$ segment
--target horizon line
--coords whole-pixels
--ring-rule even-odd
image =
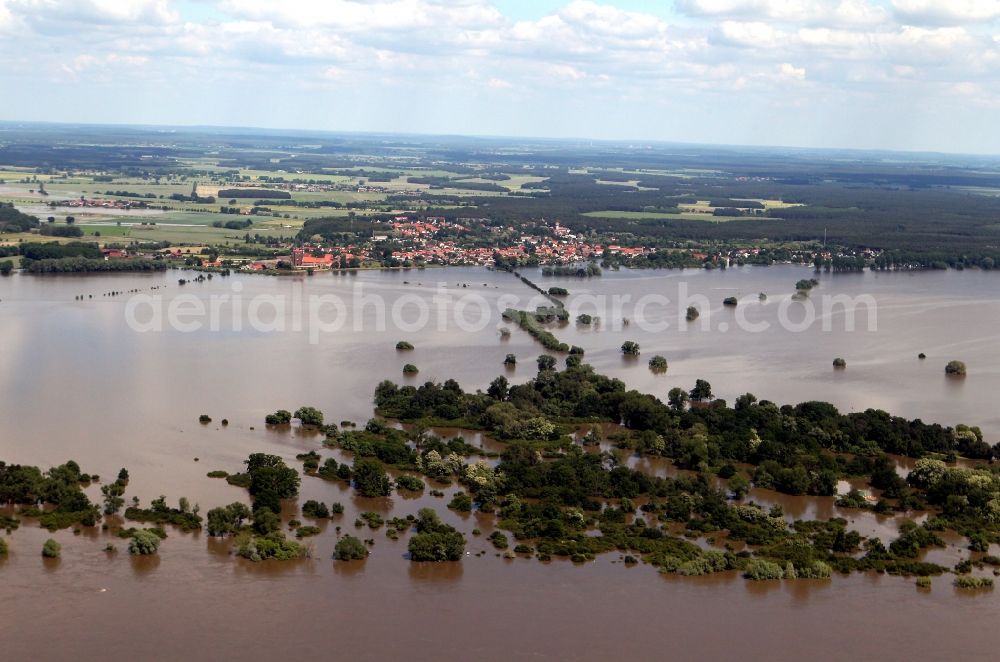
[[[392,136],[430,139],[438,138],[505,141],[533,141],[553,143],[598,143],[610,145],[630,145],[636,143],[664,146],[679,146],[697,148],[723,148],[733,150],[790,150],[804,152],[832,152],[919,156],[990,158],[1000,159],[1000,153],[990,152],[950,152],[922,149],[897,149],[862,147],[833,147],[740,143],[689,142],[678,140],[635,138],[550,137],[531,135],[476,134],[396,131],[388,130],[345,130],[204,124],[162,124],[107,122],[82,122],[43,120],[0,119],[0,131],[4,125],[69,127],[152,129],[178,129],[208,131],[254,131],[327,135],[332,136]]]

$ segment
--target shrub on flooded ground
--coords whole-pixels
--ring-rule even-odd
[[[361,513],[360,518],[362,520],[372,529],[377,529],[384,525],[384,521],[379,513],[369,511]]]
[[[309,452],[296,455],[296,459],[303,463],[303,469],[305,473],[310,474],[316,473],[319,468],[319,464],[321,457],[316,451],[311,450]]]
[[[275,413],[267,415],[264,422],[268,425],[287,425],[291,423],[292,417],[291,411],[283,410],[277,410]]]
[[[20,513],[23,517],[39,518],[39,525],[52,531],[76,525],[94,526],[100,518],[100,510],[89,499],[80,486],[97,479],[82,472],[75,461],[70,461],[45,471],[33,466],[10,464],[0,461],[0,503],[21,505],[26,506]],[[3,520],[4,528],[13,528],[9,519]],[[39,503],[46,507],[39,508]]]
[[[237,540],[235,546],[237,555],[255,562],[269,560],[293,560],[307,557],[307,548],[301,544],[288,539],[280,532],[274,531],[262,536],[260,535],[242,534]]]
[[[222,536],[235,533],[241,529],[245,521],[249,519],[251,515],[249,507],[242,503],[235,502],[225,507],[214,508],[208,511],[206,528],[209,536]]]
[[[499,531],[494,531],[488,538],[495,548],[500,550],[507,549],[510,544],[506,535]]]
[[[417,532],[409,541],[408,550],[413,561],[458,561],[464,555],[465,541],[464,535],[453,527],[441,522],[437,514],[429,508],[420,509],[416,522]]]
[[[301,526],[296,529],[296,538],[300,539],[306,537],[310,537],[318,535],[321,533],[321,528],[314,526]]]
[[[2,513],[0,513],[0,529],[5,530],[8,534],[20,527],[20,520],[16,517]]]
[[[324,462],[322,466],[318,468],[316,475],[324,480],[335,481],[337,480],[350,481],[352,474],[351,467],[345,463],[340,465],[334,458],[327,458]]]
[[[59,558],[61,555],[61,545],[56,541],[52,539],[47,539],[43,545],[41,555],[46,558]]]
[[[293,417],[299,419],[303,426],[319,427],[323,425],[324,417],[323,413],[314,407],[308,406],[302,406],[294,413]]]
[[[369,555],[369,551],[360,539],[350,535],[346,535],[337,542],[334,553],[333,558],[340,561],[363,560]]]
[[[786,575],[781,566],[776,563],[761,559],[753,559],[747,563],[743,573],[745,578],[753,580],[768,580],[781,579]]]
[[[994,584],[993,579],[982,577],[977,577],[970,575],[960,575],[954,579],[954,584],[957,588],[968,589],[992,589]]]
[[[946,374],[956,376],[965,376],[968,371],[964,362],[956,360],[952,360],[946,365],[945,370]]]
[[[463,492],[457,492],[449,503],[447,507],[460,512],[470,512],[472,509],[472,500],[470,496]]]
[[[420,479],[409,475],[402,475],[397,477],[395,481],[397,488],[412,491],[419,491],[424,489],[425,485]]]
[[[361,495],[369,498],[389,496],[391,492],[391,481],[379,462],[373,459],[363,458],[355,461],[352,471],[355,487]]]
[[[133,532],[128,548],[129,553],[135,555],[151,555],[157,553],[160,542],[160,538],[155,533],[145,530],[140,530]]]
[[[303,516],[315,519],[323,519],[329,517],[329,510],[324,503],[313,500],[307,500],[302,507],[302,512]]]
[[[172,508],[166,505],[166,498],[162,495],[152,501],[150,508],[144,509],[134,506],[127,508],[124,514],[126,519],[143,522],[150,522],[158,524],[172,524],[186,531],[201,529],[203,519],[199,514],[199,508],[197,504],[192,508],[185,497],[181,497],[178,508]]]

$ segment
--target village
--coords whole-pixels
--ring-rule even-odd
[[[600,262],[632,267],[645,259],[653,264],[659,254],[668,253],[674,258],[669,265],[702,268],[725,268],[733,264],[755,263],[764,249],[752,247],[713,251],[696,245],[685,247],[624,246],[612,241],[582,237],[558,222],[533,224],[533,232],[511,226],[488,225],[485,218],[459,218],[452,220],[438,216],[417,217],[408,215],[398,215],[385,222],[373,223],[371,236],[365,240],[338,242],[312,237],[309,241],[289,240],[269,245],[266,256],[231,247],[202,245],[173,245],[150,251],[128,246],[107,245],[102,251],[106,260],[141,257],[183,261],[184,266],[213,270],[234,269],[242,271],[271,273],[369,268],[406,268],[432,266],[491,266],[498,265],[562,266],[591,262]],[[828,263],[842,254],[826,251],[799,250],[788,260],[800,263]],[[852,257],[869,260],[877,256],[877,252],[867,251]]]

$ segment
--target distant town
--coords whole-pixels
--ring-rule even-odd
[[[153,249],[141,244],[130,246],[108,245],[101,250],[105,259],[160,258],[184,260],[185,266],[206,269],[236,269],[253,272],[316,271],[343,269],[442,266],[569,266],[596,261],[607,266],[651,266],[645,262],[655,263],[657,255],[671,255],[671,266],[692,268],[723,269],[736,264],[767,264],[775,262],[823,265],[832,263],[835,258],[859,259],[867,264],[881,252],[869,249],[852,252],[804,249],[778,252],[760,247],[709,250],[698,246],[656,247],[648,245],[625,245],[578,236],[557,221],[541,225],[550,231],[546,234],[523,233],[513,226],[488,226],[485,218],[464,218],[453,221],[434,216],[421,218],[400,215],[385,223],[372,223],[376,229],[368,240],[340,244],[330,241],[290,241],[268,244],[272,256],[255,259],[240,248],[229,249],[216,246],[175,246]],[[477,236],[483,229],[498,238],[496,246],[482,246],[480,241],[462,239],[464,235]],[[442,234],[455,235],[453,239],[440,238]]]

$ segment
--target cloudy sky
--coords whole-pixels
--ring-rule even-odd
[[[196,124],[337,130],[566,137],[1000,153],[1000,0],[0,0],[0,119],[111,123]]]

